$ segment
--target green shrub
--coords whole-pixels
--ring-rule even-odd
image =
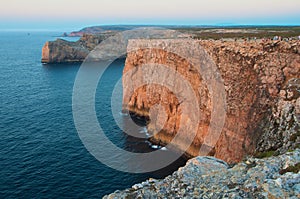
[[[255,158],[261,158],[259,159],[264,158],[270,157],[276,155],[275,151],[267,151],[265,152],[259,152],[254,155]]]

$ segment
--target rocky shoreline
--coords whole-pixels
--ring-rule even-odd
[[[104,197],[105,199],[120,198],[300,198],[300,176],[299,172],[300,152],[300,58],[300,47],[299,42],[255,42],[213,41],[203,40],[199,42],[213,58],[219,69],[226,85],[227,101],[227,118],[228,124],[224,127],[223,135],[210,155],[220,158],[198,156],[188,161],[185,167],[181,168],[172,175],[162,180],[149,179],[148,181],[132,186],[132,188],[116,192]],[[134,75],[123,78],[124,94],[123,108],[149,119],[149,110],[152,105],[158,103],[166,103],[165,110],[170,110],[167,114],[167,122],[172,121],[160,133],[154,132],[154,137],[152,141],[165,145],[175,132],[169,129],[174,129],[174,118],[177,114],[172,110],[176,110],[176,102],[169,93],[160,88],[139,88],[130,96],[126,96],[126,92],[135,87],[133,83],[142,81],[139,76],[141,72],[139,66],[149,62],[154,63],[174,65],[177,71],[186,77],[193,77],[189,73],[193,68],[182,59],[172,55],[172,45],[182,41],[156,40],[147,41],[143,40],[131,40],[128,45],[128,53],[124,71],[124,77],[126,72],[136,68]],[[197,82],[200,78],[189,79],[190,81],[201,89],[201,84]],[[208,99],[205,103],[210,101],[206,92],[202,92],[203,96],[198,99]],[[159,75],[166,79],[169,74],[160,73]],[[154,130],[156,124],[151,124],[148,130]],[[260,158],[249,158],[241,162],[244,158],[254,156]],[[197,132],[201,135],[206,133],[202,131]],[[131,52],[130,48],[139,50]],[[157,97],[159,92],[163,97]],[[152,76],[147,79],[151,82]],[[240,162],[235,165],[231,162]],[[166,51],[156,50],[162,48]],[[201,107],[209,107],[205,104]],[[155,72],[147,71],[151,74]]]
[[[300,197],[300,173],[299,175],[300,149],[277,156],[275,156],[263,159],[251,158],[235,165],[229,165],[224,161],[211,157],[197,157],[189,160],[185,166],[164,179],[160,180],[150,179],[139,184],[134,185],[130,188],[122,191],[117,191],[109,195],[103,197],[104,199],[135,198],[207,198],[232,198],[236,199],[247,198],[290,198],[295,199]]]
[[[207,134],[212,111],[212,101],[207,85],[203,84],[203,79],[197,74],[193,65],[186,60],[170,52],[182,44],[183,40],[130,40],[128,46],[127,57],[123,75],[123,109],[133,113],[140,117],[150,118],[149,108],[156,104],[162,104],[166,111],[166,124],[161,131],[155,132],[160,123],[150,123],[147,130],[154,135],[152,142],[166,145],[173,139],[177,132],[181,115],[180,104],[171,93],[157,86],[137,89],[132,93],[130,89],[134,88],[134,84],[141,81],[142,72],[139,66],[148,63],[163,64],[167,63],[188,80],[199,94],[196,99],[200,104],[199,109],[204,113],[197,127],[197,134],[190,148],[186,151],[186,155],[197,158],[190,159],[186,166],[162,180],[151,179],[124,191],[118,191],[103,198],[246,198],[300,198],[300,179],[299,170],[290,168],[299,168],[300,142],[300,41],[239,41],[201,40],[197,41],[213,59],[224,81],[226,96],[226,119],[222,133],[215,146],[207,145],[207,154],[216,157],[199,157],[199,148],[205,144],[204,139]],[[62,40],[47,42],[43,48],[42,63],[82,62],[93,48],[110,35],[85,35],[77,42],[69,42]],[[252,158],[242,161],[247,156],[270,157],[265,159],[258,159]],[[169,74],[159,73],[160,77],[168,80]],[[126,72],[132,70],[136,72],[126,78]],[[178,143],[175,148],[180,150],[183,143]],[[186,131],[187,136],[191,129],[186,125]],[[149,74],[155,74],[155,71],[148,71]],[[188,121],[189,114],[184,118]],[[230,165],[241,161],[235,166]],[[297,172],[284,172],[291,170]],[[151,80],[152,76],[147,80]]]

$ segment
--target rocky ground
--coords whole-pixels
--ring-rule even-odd
[[[300,150],[298,149],[292,152],[289,152],[283,155],[260,159],[251,158],[236,165],[229,165],[223,161],[210,157],[197,157],[188,161],[186,165],[164,179],[160,180],[150,179],[140,184],[133,185],[132,188],[122,191],[116,191],[116,192],[104,197],[105,199],[124,198],[237,198],[300,198],[300,176],[299,172]]]

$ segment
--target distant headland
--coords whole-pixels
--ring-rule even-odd
[[[75,42],[72,42],[61,39],[57,39],[56,41],[52,41],[46,42],[42,50],[42,63],[58,63],[81,62],[83,61],[91,50],[107,38],[114,35],[119,32],[144,27],[151,27],[153,26],[131,25],[117,25],[113,26],[97,26],[87,27],[80,30],[69,33],[64,33],[63,36],[77,37],[81,37],[79,41]],[[157,26],[161,28],[175,30],[181,32],[191,38],[205,40],[219,40],[254,41],[258,40],[262,41],[281,40],[285,41],[292,40],[299,40],[300,34],[300,27],[290,26]]]

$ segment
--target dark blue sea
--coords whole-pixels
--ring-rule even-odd
[[[0,32],[0,198],[100,198],[105,194],[131,187],[133,184],[141,182],[151,177],[156,178],[161,178],[173,172],[180,166],[185,165],[185,160],[181,158],[169,167],[153,173],[135,174],[121,172],[108,167],[97,160],[89,153],[80,140],[74,124],[72,110],[72,94],[74,81],[81,64],[66,64],[44,65],[40,64],[42,45],[49,40],[54,40],[63,33],[49,32]],[[116,124],[111,116],[110,97],[114,85],[121,77],[125,60],[117,60],[107,69],[97,89],[96,109],[99,122],[107,127],[104,132],[116,145],[129,151],[148,152],[154,150],[147,140],[134,138],[126,135]],[[143,127],[135,130],[140,131]]]

